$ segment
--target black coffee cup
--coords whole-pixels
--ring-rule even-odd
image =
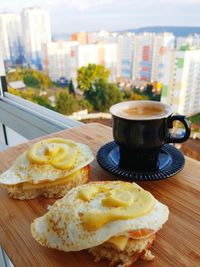
[[[181,143],[187,140],[190,135],[190,130],[189,123],[184,115],[172,115],[172,111],[171,107],[160,102],[150,101],[130,101],[126,102],[123,102],[116,104],[109,109],[112,115],[113,131],[113,136],[116,143],[118,144],[120,153],[120,160],[119,167],[131,170],[142,171],[155,171],[158,167],[158,155],[162,146],[167,143]],[[173,121],[179,121],[184,125],[185,131],[184,136],[174,135],[169,130],[173,128]]]

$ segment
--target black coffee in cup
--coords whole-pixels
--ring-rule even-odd
[[[145,105],[144,106],[125,108],[121,110],[119,110],[118,115],[119,116],[128,119],[139,119],[146,118],[144,119],[155,117],[160,115],[164,115],[166,112],[165,110],[160,107],[156,107]]]
[[[171,107],[163,103],[152,101],[129,101],[116,104],[110,108],[113,120],[113,135],[115,142],[119,145],[120,153],[120,167],[138,171],[153,171],[157,169],[158,165],[158,154],[162,146],[167,143],[180,143],[186,141],[190,135],[190,129],[186,118],[182,115],[172,115]],[[171,135],[170,130],[173,126],[173,121],[177,121],[177,120],[183,123],[185,130],[184,136],[179,137]]]

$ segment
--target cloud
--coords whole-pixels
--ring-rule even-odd
[[[52,0],[48,0],[44,2],[46,2],[46,5],[51,6],[61,6],[61,5],[65,7],[72,8],[82,12],[82,11],[86,11],[97,7],[103,7],[107,5],[113,4],[114,2],[114,0],[66,0],[56,0],[58,1]]]
[[[102,6],[109,5],[113,3],[113,0],[94,0],[96,1],[92,0],[72,0],[71,2],[70,0],[70,4],[73,8],[74,7],[78,9],[81,11],[89,10],[90,9],[96,7]]]
[[[125,29],[153,25],[178,25],[183,26],[188,25],[200,25],[200,18],[199,14],[200,6],[200,0],[121,0],[123,1],[117,0],[22,0],[18,1],[14,0],[7,0],[5,1],[1,0],[0,11],[12,11],[20,13],[22,8],[32,6],[38,5],[50,12],[52,27],[54,32],[69,32],[83,30],[95,30],[103,28],[106,30]]]
[[[160,3],[163,4],[182,5],[193,5],[200,4],[200,1],[198,0],[160,0]]]

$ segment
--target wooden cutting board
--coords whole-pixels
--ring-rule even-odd
[[[168,221],[159,232],[155,243],[152,249],[156,257],[155,261],[150,263],[139,261],[134,264],[134,266],[164,267],[200,267],[200,163],[191,159],[187,158],[185,167],[180,173],[175,176],[162,181],[150,182],[144,182],[138,183],[143,187],[148,190],[159,200],[168,206],[170,210],[170,216]],[[16,267],[81,267],[104,267],[109,265],[106,261],[94,263],[93,258],[87,251],[68,253],[46,248],[39,245],[32,237],[30,231],[30,225],[34,218],[38,217],[47,212],[47,206],[56,200],[39,199],[24,201],[9,199],[5,190],[0,189],[0,243]],[[89,145],[95,155],[101,145],[112,140],[112,135],[111,128],[102,125],[93,123],[50,135],[53,136],[69,138]],[[18,146],[0,153],[0,172],[2,172],[11,166],[17,157],[31,145],[35,140]],[[118,179],[105,171],[99,166],[95,160],[91,165],[92,169],[91,176],[91,180],[109,180]]]

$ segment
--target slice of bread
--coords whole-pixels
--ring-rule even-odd
[[[95,261],[98,261],[102,259],[106,259],[110,261],[110,266],[123,267],[128,267],[130,266],[139,258],[146,261],[150,261],[154,260],[154,255],[152,255],[150,250],[148,249],[152,246],[154,239],[155,241],[155,235],[152,235],[152,236],[138,240],[136,239],[129,239],[128,243],[123,251],[121,251],[114,245],[108,242],[106,242],[98,246],[89,249],[89,253],[90,251],[95,257]]]
[[[16,199],[24,200],[27,199],[33,199],[40,196],[47,198],[60,198],[62,197],[72,188],[85,183],[88,181],[89,177],[89,172],[90,170],[89,165],[87,165],[74,173],[64,178],[56,180],[58,181],[53,181],[51,186],[51,182],[38,184],[36,186],[34,185],[25,186],[24,184],[20,184],[12,186],[11,186],[7,188],[9,197]]]

